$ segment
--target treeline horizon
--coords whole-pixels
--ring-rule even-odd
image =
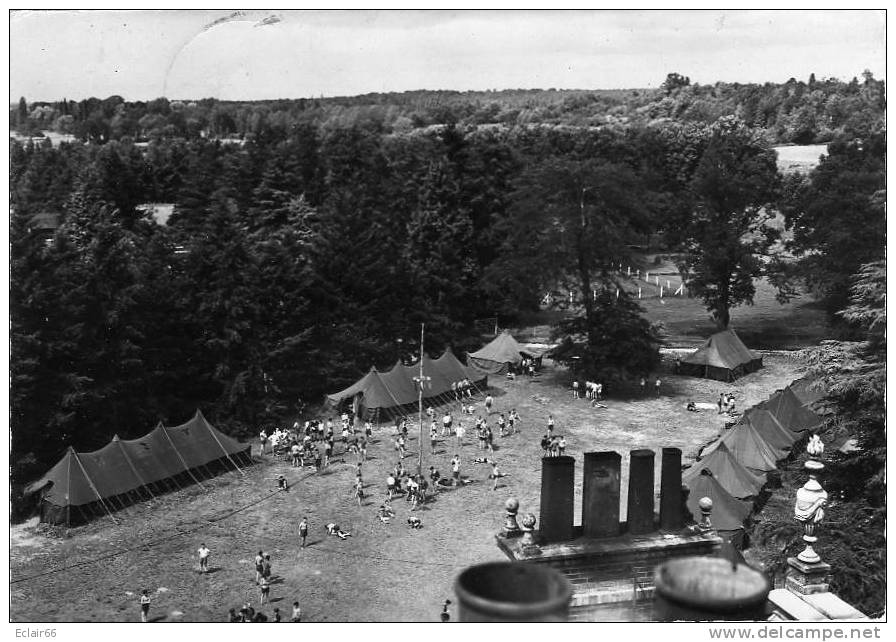
[[[688,77],[671,72],[659,88],[587,89],[420,90],[343,96],[253,100],[173,99],[162,97],[145,101],[130,101],[116,95],[103,98],[28,102],[27,96],[10,105],[10,126],[24,135],[37,134],[43,129],[71,135],[81,140],[99,142],[129,138],[144,142],[161,136],[237,138],[253,137],[265,124],[287,132],[292,127],[310,125],[324,129],[349,126],[374,127],[385,133],[400,134],[435,125],[522,127],[544,125],[583,127],[641,126],[663,119],[710,124],[722,116],[734,114],[774,144],[803,144],[827,142],[842,134],[862,135],[882,126],[885,108],[886,84],[867,71],[847,82],[834,78],[816,79],[814,73],[805,81],[792,78],[784,83],[736,83],[692,84]]]

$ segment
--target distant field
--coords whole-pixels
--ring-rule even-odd
[[[780,171],[785,172],[793,171],[802,172],[807,172],[819,164],[819,156],[827,153],[827,144],[819,144],[821,145],[782,146],[772,148],[778,153],[778,167]]]
[[[830,335],[830,327],[825,313],[809,294],[805,294],[782,305],[775,298],[776,290],[764,279],[756,282],[756,294],[752,305],[742,305],[731,309],[731,325],[750,348],[768,350],[792,350],[814,345]],[[676,267],[664,256],[656,263],[653,255],[648,255],[642,263],[650,273],[648,282],[643,279],[645,268],[641,268],[641,279],[635,278],[633,269],[631,278],[624,279],[624,288],[636,299],[640,288],[642,297],[639,302],[651,322],[661,324],[662,336],[666,347],[696,347],[717,329],[715,323],[699,298],[673,295],[682,282]],[[527,327],[519,329],[525,340],[547,340],[551,325],[568,314],[560,310],[544,310],[536,315],[530,315],[525,320]],[[663,289],[663,298],[659,297],[661,285]]]
[[[751,349],[796,349],[816,344],[828,336],[829,328],[825,314],[810,297],[805,295],[786,304],[780,304],[776,301],[774,288],[764,281],[757,282],[757,292],[752,306],[740,306],[731,310],[731,325]],[[657,297],[641,300],[649,320],[663,324],[665,343],[671,347],[695,347],[716,330],[716,326],[700,300],[696,298],[678,297],[661,299]]]

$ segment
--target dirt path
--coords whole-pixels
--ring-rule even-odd
[[[502,523],[504,502],[510,495],[519,498],[522,511],[538,512],[540,440],[549,411],[555,416],[557,433],[567,435],[568,453],[578,457],[577,486],[581,485],[581,455],[590,450],[616,450],[623,454],[623,489],[627,472],[627,450],[638,447],[680,446],[688,459],[723,426],[716,412],[687,413],[686,400],[713,402],[721,389],[734,391],[741,409],[760,401],[798,376],[798,365],[785,356],[772,355],[765,358],[766,367],[732,384],[665,376],[662,396],[627,400],[609,399],[606,409],[593,409],[584,401],[571,400],[564,370],[548,367],[540,377],[509,382],[492,377],[497,411],[516,408],[522,417],[522,433],[497,441],[494,457],[510,475],[495,492],[487,481],[488,466],[471,464],[473,458],[484,455],[468,437],[461,450],[463,474],[474,481],[469,486],[444,492],[418,512],[425,526],[417,532],[407,528],[408,503],[395,499],[396,519],[386,526],[374,517],[385,487],[386,472],[396,462],[388,427],[380,429],[363,470],[368,498],[361,508],[348,496],[354,476],[354,462],[336,462],[322,474],[301,471],[266,457],[242,477],[234,472],[205,483],[206,490],[194,487],[116,513],[118,525],[107,519],[49,536],[32,526],[18,527],[11,543],[11,621],[138,621],[137,595],[145,587],[154,592],[150,618],[169,621],[224,621],[228,609],[250,599],[257,608],[258,593],[254,583],[253,556],[260,549],[272,554],[274,579],[267,614],[276,606],[288,618],[293,600],[300,600],[305,621],[436,621],[443,599],[454,599],[452,584],[459,571],[470,564],[503,559],[493,540]],[[450,475],[449,461],[456,450],[453,439],[423,461]],[[199,576],[196,550],[203,541],[212,551],[209,574]],[[311,524],[308,549],[300,550],[296,527],[304,514]],[[324,525],[332,520],[353,534],[345,541],[326,535]],[[289,493],[274,493],[274,477],[282,471],[294,483]],[[405,466],[411,468],[416,460],[416,439],[411,440]],[[59,573],[52,570],[95,559],[102,560]]]

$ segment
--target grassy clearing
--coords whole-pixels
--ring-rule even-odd
[[[639,301],[647,318],[653,323],[659,324],[664,345],[673,348],[696,348],[718,328],[700,299],[673,294],[681,284],[681,278],[674,264],[667,255],[646,255],[640,263],[632,266],[632,277],[623,277],[623,288],[637,299],[639,286],[643,297]],[[830,336],[830,326],[824,310],[806,293],[784,304],[777,302],[775,288],[764,279],[756,280],[756,292],[752,305],[742,305],[731,309],[731,324],[748,347],[758,350],[793,350],[817,344],[821,340]],[[568,314],[565,310],[550,309],[529,315],[523,320],[526,327],[514,329],[521,340],[548,341],[551,327]],[[642,278],[635,278],[635,268],[640,269]],[[643,278],[645,270],[649,271],[649,283]],[[663,297],[659,297],[661,285],[663,289]]]
[[[15,526],[11,546],[11,577],[15,580],[123,551],[99,562],[10,585],[10,617],[12,621],[139,621],[138,594],[143,587],[155,592],[150,618],[167,621],[224,621],[229,607],[238,607],[248,598],[258,607],[252,559],[258,549],[273,553],[273,604],[262,608],[268,616],[275,605],[288,617],[293,600],[301,601],[305,621],[436,621],[443,599],[453,598],[452,583],[458,572],[467,565],[502,558],[493,540],[502,523],[504,502],[510,495],[519,498],[522,512],[538,512],[540,473],[540,439],[549,411],[554,414],[558,433],[567,435],[569,453],[578,458],[577,482],[580,486],[582,452],[614,449],[625,455],[630,448],[680,446],[687,460],[722,427],[723,419],[713,412],[689,413],[684,408],[687,399],[713,402],[721,389],[734,391],[741,409],[758,402],[799,375],[800,366],[785,355],[768,354],[765,368],[731,384],[665,375],[660,397],[618,399],[610,398],[607,409],[595,409],[570,397],[566,371],[549,365],[537,379],[493,380],[497,411],[516,408],[523,417],[522,434],[496,439],[497,451],[493,456],[510,475],[495,492],[487,480],[488,466],[471,464],[472,458],[484,455],[470,439],[459,449],[451,442],[441,444],[436,456],[424,455],[425,464],[450,475],[449,458],[459,450],[463,459],[462,474],[474,482],[463,488],[445,491],[418,512],[425,526],[417,532],[406,528],[407,504],[396,498],[396,521],[384,526],[374,515],[383,495],[387,469],[396,463],[387,428],[380,429],[363,472],[369,497],[361,508],[349,498],[354,463],[337,461],[323,474],[302,471],[265,457],[243,477],[232,473],[206,483],[207,490],[195,487],[117,513],[118,525],[104,519],[54,536],[39,535],[34,526]],[[198,575],[196,550],[203,541],[212,550],[210,574]],[[296,526],[304,514],[311,520],[310,548],[300,550]],[[346,542],[325,535],[324,524],[332,520],[353,534]],[[293,481],[289,493],[271,493],[281,471]],[[417,441],[412,439],[405,466],[413,466]],[[219,521],[209,522],[245,505],[244,509]],[[627,477],[627,461],[623,460],[623,486]]]

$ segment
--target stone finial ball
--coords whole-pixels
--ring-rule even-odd
[[[526,513],[522,519],[522,524],[524,528],[531,529],[535,527],[536,521],[536,517],[531,513]]]
[[[711,511],[713,504],[712,499],[708,497],[704,497],[699,500],[698,505],[702,511]]]
[[[514,513],[518,511],[519,507],[519,501],[515,497],[511,497],[506,500],[505,504],[505,508],[508,512],[512,512]]]

